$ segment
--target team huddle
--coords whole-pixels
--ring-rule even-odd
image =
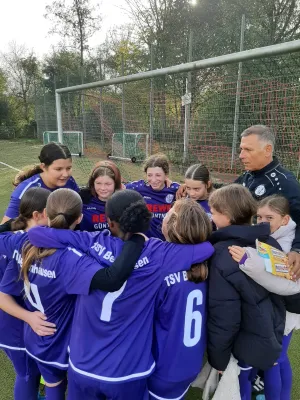
[[[263,371],[265,399],[270,400],[287,400],[291,398],[292,372],[287,353],[293,330],[300,327],[298,316],[300,287],[297,281],[274,276],[264,270],[263,262],[254,250],[256,239],[289,253],[295,240],[296,224],[290,216],[289,201],[281,195],[268,196],[257,201],[244,184],[234,183],[216,189],[212,183],[208,169],[199,163],[187,168],[183,186],[170,180],[168,159],[162,153],[151,156],[144,163],[145,179],[124,184],[118,167],[111,161],[99,161],[93,169],[84,188],[79,188],[72,176],[72,159],[69,149],[61,144],[49,143],[42,148],[39,158],[40,164],[19,173],[14,180],[15,188],[0,227],[0,346],[13,364],[16,374],[14,396],[15,400],[37,400],[41,375],[46,385],[46,400],[87,400],[91,399],[142,400],[182,400],[202,369],[205,351],[210,365],[222,375],[234,358],[238,361],[240,399],[250,400],[253,380],[259,371]]]

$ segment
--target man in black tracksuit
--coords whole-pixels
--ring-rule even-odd
[[[262,125],[256,125],[245,130],[241,135],[241,142],[240,146],[241,152],[239,156],[245,167],[246,172],[239,177],[236,182],[248,188],[255,199],[260,200],[268,196],[275,194],[282,195],[289,200],[291,216],[297,225],[296,234],[292,250],[289,254],[289,260],[296,278],[300,278],[300,185],[293,173],[287,170],[281,166],[277,158],[273,155],[275,144],[275,137],[271,129]]]

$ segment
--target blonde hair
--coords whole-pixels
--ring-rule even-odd
[[[168,240],[173,243],[184,244],[197,244],[206,241],[212,232],[212,224],[206,213],[202,207],[191,199],[181,199],[174,202],[173,210],[167,222]],[[202,282],[206,280],[208,275],[208,268],[206,263],[192,265],[191,269],[187,271],[188,279],[189,280],[196,283]]]
[[[225,215],[229,218],[231,224],[239,225],[250,224],[252,220],[252,218],[256,213],[257,207],[257,203],[252,196],[249,190],[243,186],[238,184],[230,184],[214,191],[211,195],[209,199],[209,204],[210,208],[214,208],[218,213]]]
[[[288,200],[284,197],[280,195],[271,195],[260,201],[258,205],[258,209],[263,207],[266,206],[270,208],[271,210],[280,215],[283,217],[287,215],[290,215],[290,209]]]
[[[82,201],[78,193],[70,189],[63,189],[58,189],[51,193],[47,200],[46,209],[50,223],[49,226],[57,229],[69,229],[80,216],[82,212]],[[41,263],[42,259],[51,255],[57,250],[55,249],[45,249],[32,246],[30,242],[26,242],[22,251],[22,262],[21,275],[28,287],[29,286],[28,273],[31,266],[34,262]]]

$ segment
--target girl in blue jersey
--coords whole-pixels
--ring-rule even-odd
[[[0,348],[7,354],[13,365],[16,373],[16,377],[14,389],[14,399],[19,400],[23,399],[36,400],[37,396],[39,377],[39,372],[34,361],[26,354],[23,335],[24,327],[24,322],[0,310]],[[46,206],[46,202],[50,194],[48,190],[36,187],[28,190],[24,195],[20,203],[20,213],[18,217],[5,227],[7,230],[16,231],[15,235],[22,238],[22,230],[27,230],[34,226],[43,225],[47,225],[47,219],[44,214],[44,210]],[[53,333],[52,324],[45,321],[45,316],[38,311],[34,312],[29,312],[23,308],[24,304],[23,297],[17,295],[14,297],[17,311],[31,328],[40,335],[49,334]],[[1,280],[5,272],[7,265],[9,262],[9,258],[5,256],[5,263],[3,263],[1,270]]]
[[[185,174],[185,187],[186,195],[190,198],[198,203],[205,211],[211,220],[211,215],[210,208],[208,202],[209,195],[213,188],[210,178],[209,169],[208,171],[207,167],[201,164],[194,164],[188,168]]]
[[[100,268],[98,263],[72,248],[62,250],[48,249],[39,249],[26,242],[28,233],[21,235],[0,235],[0,252],[11,257],[12,261],[6,270],[1,283],[1,292],[0,303],[2,309],[17,317],[22,318],[16,311],[16,305],[10,295],[19,295],[25,290],[26,297],[25,301],[27,308],[31,311],[40,310],[56,327],[55,334],[43,337],[39,337],[30,327],[25,324],[24,337],[26,351],[35,361],[46,383],[47,400],[63,400],[65,395],[66,381],[66,370],[68,366],[68,347],[75,302],[77,294],[87,295],[94,289],[110,290],[114,291],[119,289],[127,278],[134,266],[135,262],[123,268]],[[50,225],[58,229],[73,229],[81,219],[82,202],[80,197],[75,191],[67,189],[59,189],[50,194],[47,203],[46,209]],[[138,223],[128,226],[124,238],[130,237],[130,229],[138,228],[144,231],[148,228],[151,216],[145,205],[138,215]],[[123,242],[107,233],[103,237],[103,243],[110,247],[115,253],[121,249]],[[144,238],[140,236],[129,244],[136,246],[143,246]],[[18,280],[20,266],[21,270],[22,281]],[[23,396],[20,400],[28,400],[29,397]],[[105,265],[105,261],[101,264]]]
[[[200,243],[204,237],[195,237],[195,245],[179,245],[150,238],[146,243],[130,277],[119,290],[111,294],[99,291],[91,293],[90,296],[79,296],[77,300],[70,344],[70,358],[68,399],[72,400],[83,399],[88,400],[97,398],[102,399],[108,398],[113,400],[148,399],[147,378],[156,368],[152,353],[153,326],[155,299],[162,283],[168,274],[176,274],[185,279],[185,272],[192,264],[206,260],[212,253],[212,247],[208,242]],[[35,228],[30,231],[30,242],[42,247],[64,247],[71,244],[76,248],[87,252],[101,262],[108,260],[114,261],[115,250],[103,243],[104,233],[92,234],[85,232],[62,232],[53,229]],[[137,207],[137,199],[142,199],[141,195],[131,190],[117,191],[107,202],[106,211],[111,233],[123,238],[124,232],[140,220],[141,206]],[[180,212],[180,222],[184,219],[187,224],[203,224],[203,218],[207,220],[206,214],[192,213],[187,216]],[[195,313],[200,313],[195,304]],[[128,211],[124,219],[124,209]]]
[[[78,228],[81,230],[92,231],[101,231],[108,228],[108,225],[105,214],[105,208],[106,202],[116,190],[121,190],[121,175],[117,166],[111,161],[101,161],[96,164],[89,178],[87,187],[80,190],[80,194],[83,201],[83,218]]]
[[[206,279],[208,275],[207,265],[193,265],[190,270],[167,275],[160,287],[156,300],[154,327],[153,353],[156,363],[156,368],[148,380],[148,386],[150,394],[150,398],[154,400],[183,399],[191,384],[201,369],[203,357],[206,346],[206,302],[207,286]],[[167,241],[174,243],[195,243],[199,241],[206,241],[212,230],[211,223],[203,208],[199,207],[194,201],[186,199],[176,201],[164,220],[162,229]]]
[[[58,188],[69,188],[79,192],[79,189],[72,175],[72,156],[67,146],[56,143],[49,143],[42,147],[39,158],[40,164],[32,167],[25,171],[18,173],[15,179],[14,184],[16,187],[11,196],[10,202],[1,223],[2,224],[10,219],[15,218],[19,215],[19,208],[20,202],[24,194],[29,188],[36,187],[41,187],[52,191]]]
[[[146,180],[140,180],[126,184],[126,188],[138,191],[143,196],[148,208],[152,213],[152,219],[150,229],[147,233],[147,237],[154,237],[165,240],[161,230],[163,218],[171,208],[174,201],[179,184],[175,182],[172,182],[169,187],[165,184],[169,181],[168,178],[170,170],[169,162],[166,156],[162,154],[156,154],[149,157],[145,162],[144,167],[144,171],[146,175]]]

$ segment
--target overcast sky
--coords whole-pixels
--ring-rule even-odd
[[[0,51],[6,51],[10,41],[15,41],[19,44],[25,44],[28,48],[33,48],[37,56],[41,56],[47,53],[53,44],[56,44],[57,39],[48,35],[50,24],[44,17],[46,3],[47,4],[51,3],[51,0],[1,0],[0,44]],[[129,18],[121,8],[125,6],[125,0],[90,0],[95,4],[100,3],[103,20],[101,32],[94,36],[90,43],[91,46],[95,46],[103,41],[107,30],[114,25],[121,25],[128,22]]]

